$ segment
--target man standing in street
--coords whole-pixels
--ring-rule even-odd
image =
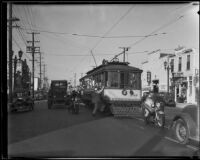
[[[97,111],[100,107],[101,103],[101,92],[103,91],[104,87],[102,87],[99,91],[96,86],[95,89],[92,95],[92,101],[94,104],[94,108],[92,114],[94,116],[95,116]]]

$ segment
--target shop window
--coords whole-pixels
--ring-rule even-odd
[[[182,63],[182,57],[179,57],[178,69],[179,73],[181,71]]]
[[[192,95],[192,76],[189,76],[189,95]]]
[[[187,64],[186,69],[189,70],[190,70],[190,55],[187,55]]]
[[[174,72],[174,59],[171,59],[171,72]]]

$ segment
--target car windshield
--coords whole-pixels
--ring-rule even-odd
[[[67,83],[65,82],[54,82],[53,84],[52,82],[52,87],[58,88],[56,87],[61,88],[66,88],[67,87]]]
[[[23,93],[16,93],[16,96],[19,98],[23,96]]]

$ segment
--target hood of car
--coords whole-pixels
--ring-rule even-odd
[[[199,113],[198,112],[200,111],[197,106],[198,105],[192,104],[188,104],[190,105],[186,105],[182,110],[182,114],[183,113],[189,114],[195,123],[197,123],[197,118]]]

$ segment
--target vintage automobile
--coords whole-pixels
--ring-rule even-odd
[[[200,140],[199,122],[200,120],[199,118],[200,114],[200,110],[199,105],[193,104],[186,104],[183,109],[172,118],[171,129],[171,130],[173,133],[173,134],[178,141],[183,144],[186,144],[191,140],[199,142]]]
[[[167,106],[172,107],[176,107],[176,102],[175,102],[173,94],[165,92],[159,92],[159,95],[163,98],[164,102],[164,105]]]
[[[67,93],[67,86],[68,84],[66,80],[52,80],[51,82],[51,86],[49,91],[48,94],[48,109],[51,109],[53,106],[58,105],[63,105],[67,108],[70,101],[69,95]]]
[[[13,102],[10,107],[10,111],[12,112],[21,111],[29,111],[34,110],[34,102],[33,100],[27,92],[26,92],[20,91],[22,92],[16,92],[14,97]]]

